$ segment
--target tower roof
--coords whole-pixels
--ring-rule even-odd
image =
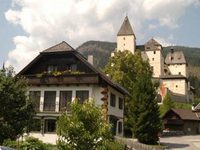
[[[117,36],[130,35],[134,35],[135,37],[135,35],[132,28],[130,23],[128,17],[126,16],[122,25],[121,26],[121,27],[117,35]]]
[[[154,38],[152,38],[147,42],[146,41],[145,45],[152,45],[157,46],[161,46],[161,44],[157,42]]]

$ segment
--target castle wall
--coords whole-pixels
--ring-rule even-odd
[[[174,75],[182,75],[186,77],[187,77],[186,66],[186,64],[171,64],[173,65],[169,65],[168,67],[170,71],[171,74]]]
[[[135,37],[132,35],[128,35],[124,36],[117,36],[117,50],[124,51],[124,50],[128,50],[134,54],[135,52]]]
[[[153,77],[160,77],[161,74],[162,76],[162,70],[164,64],[164,62],[162,66],[162,56],[160,50],[155,51],[151,50],[153,51],[146,51],[142,52],[142,56],[144,60],[148,60],[151,67],[153,71]]]
[[[187,96],[187,83],[185,79],[162,79],[162,82],[164,86],[168,88],[168,89],[174,93],[181,94]]]

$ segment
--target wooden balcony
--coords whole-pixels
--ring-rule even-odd
[[[30,85],[58,85],[75,84],[98,84],[99,80],[98,75],[96,74],[80,74],[76,75],[63,75],[59,76],[47,75],[42,77],[38,77],[35,75],[30,75],[24,76],[27,78],[29,86]]]

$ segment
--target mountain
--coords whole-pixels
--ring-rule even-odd
[[[93,55],[97,62],[97,66],[100,68],[105,68],[103,67],[107,64],[109,57],[110,59],[111,51],[112,53],[115,49],[117,45],[113,42],[99,41],[89,41],[84,43],[76,49],[86,57],[89,55]],[[164,58],[166,55],[170,50],[172,48],[175,50],[179,50],[183,51],[184,54],[188,63],[188,66],[189,74],[197,76],[200,78],[200,48],[196,48],[179,46],[168,46],[170,47],[165,47],[163,48],[163,52]]]
[[[98,68],[104,68],[104,67],[107,63],[112,51],[114,51],[117,45],[116,44],[116,43],[100,41],[89,41],[82,44],[82,45],[77,48],[77,50],[81,53],[87,58],[88,55],[93,55],[95,60],[97,64],[96,64]]]

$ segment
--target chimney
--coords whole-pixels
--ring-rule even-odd
[[[90,64],[93,65],[94,65],[94,60],[93,55],[88,55],[88,59],[87,59]]]

